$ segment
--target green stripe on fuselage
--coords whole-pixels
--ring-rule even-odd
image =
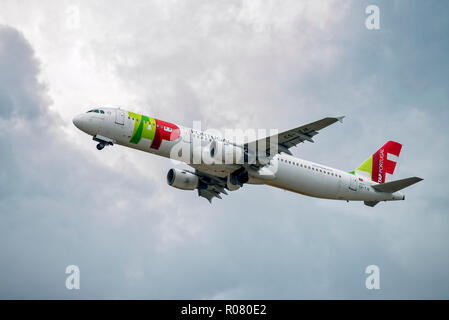
[[[134,113],[128,111],[128,116],[135,119],[133,133],[129,143],[138,144],[142,138],[144,138],[152,141],[154,139],[156,128],[156,123],[154,119],[149,117]]]

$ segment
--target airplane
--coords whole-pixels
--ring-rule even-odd
[[[344,117],[329,117],[283,132],[246,143],[241,143],[202,131],[182,126],[119,108],[97,108],[75,116],[72,121],[78,129],[92,136],[98,150],[117,144],[168,158],[174,158],[173,151],[178,154],[186,153],[182,160],[194,170],[173,168],[167,172],[167,185],[183,190],[197,190],[199,196],[205,198],[211,203],[213,198],[222,199],[222,195],[240,189],[245,184],[253,184],[266,185],[317,198],[352,201],[363,201],[365,205],[373,207],[381,201],[406,200],[401,190],[424,179],[412,177],[385,183],[386,173],[393,175],[402,146],[399,142],[388,141],[384,145],[353,171],[347,172],[294,157],[289,149],[305,142],[314,142],[313,138],[321,130],[337,122],[342,122]],[[208,162],[203,159],[204,154],[214,161]]]

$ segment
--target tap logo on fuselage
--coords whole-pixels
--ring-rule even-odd
[[[138,144],[141,140],[143,138],[151,141],[150,148],[157,150],[159,149],[163,141],[174,141],[178,139],[180,135],[180,131],[179,127],[174,124],[132,112],[128,112],[129,119],[134,121],[134,125],[133,132],[131,138],[129,142],[134,144]]]

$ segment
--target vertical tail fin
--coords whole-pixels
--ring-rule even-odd
[[[393,174],[396,166],[397,159],[391,159],[391,155],[398,157],[401,151],[402,146],[399,142],[389,141],[377,151],[369,158],[356,169],[350,173],[354,174],[369,175],[372,181],[379,183],[385,183],[385,179],[386,173]]]

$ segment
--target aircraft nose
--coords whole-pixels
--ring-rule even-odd
[[[86,120],[83,114],[78,114],[80,115],[76,115],[72,120],[73,124],[79,129],[83,131],[86,129]]]
[[[78,128],[80,128],[81,121],[81,117],[80,115],[76,115],[72,120],[73,124]]]

